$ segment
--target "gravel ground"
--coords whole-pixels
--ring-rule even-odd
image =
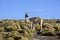
[[[36,36],[34,37],[33,37],[29,40],[60,40],[58,37],[52,36]]]
[[[34,36],[29,39],[32,40],[60,40],[57,36],[43,36],[37,35],[35,34]]]

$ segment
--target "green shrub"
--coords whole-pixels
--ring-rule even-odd
[[[6,30],[9,31],[17,31],[18,30],[16,26],[14,25],[10,25],[6,27]]]
[[[14,40],[14,38],[13,37],[9,37],[5,40]]]
[[[49,32],[53,34],[53,35],[57,35],[55,33],[55,29],[53,28],[49,28]]]
[[[26,30],[23,35],[24,37],[29,38],[33,35],[32,34],[27,32]]]
[[[35,23],[35,28],[36,30],[40,29],[40,25],[37,23],[36,25]]]
[[[3,32],[4,31],[4,27],[0,27],[0,32]]]

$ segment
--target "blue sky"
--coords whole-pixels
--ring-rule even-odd
[[[53,18],[51,17],[56,18],[60,18],[60,0],[0,0],[0,19],[8,19],[6,18],[11,19],[23,19],[26,12],[29,14],[29,18],[32,17],[37,17],[38,16],[44,18]]]

